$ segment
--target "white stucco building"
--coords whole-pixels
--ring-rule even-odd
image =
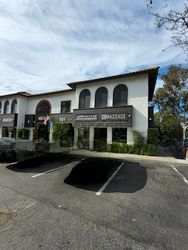
[[[133,131],[135,130],[141,133],[146,139],[148,128],[152,120],[152,114],[150,117],[150,109],[147,104],[152,100],[159,67],[152,67],[150,68],[119,75],[77,82],[69,83],[70,89],[66,90],[37,94],[31,94],[24,92],[20,92],[12,94],[0,96],[0,138],[5,137],[15,137],[16,129],[21,128],[26,128],[30,130],[30,140],[38,139],[42,136],[46,140],[52,141],[52,136],[53,124],[57,122],[70,123],[73,128],[74,133],[74,147],[78,147],[78,139],[80,132],[87,142],[90,149],[93,149],[95,140],[101,139],[110,144],[114,141],[118,140],[133,144]]]

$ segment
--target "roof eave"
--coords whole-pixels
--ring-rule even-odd
[[[123,74],[111,76],[105,77],[94,79],[87,80],[74,82],[68,83],[67,85],[72,88],[75,89],[77,85],[85,84],[89,84],[101,81],[105,81],[119,79],[127,77],[136,76],[138,75],[149,74],[152,72],[158,72],[159,66],[156,66],[142,70],[131,72],[130,72]]]

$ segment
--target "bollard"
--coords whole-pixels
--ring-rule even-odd
[[[188,147],[185,148],[185,152],[186,156],[185,158],[188,162]]]

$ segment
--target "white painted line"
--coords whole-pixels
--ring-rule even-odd
[[[114,177],[120,169],[124,164],[124,162],[122,163],[121,164],[112,175],[107,181],[98,191],[98,192],[95,194],[99,196],[100,195],[101,195],[104,190],[108,185],[110,182]]]
[[[188,185],[188,181],[184,176],[184,175],[179,172],[173,165],[169,166],[182,178],[184,182]]]
[[[32,176],[32,178],[35,178],[43,175],[51,172],[54,172],[61,169],[66,167],[73,166],[73,167],[79,163],[80,163],[81,160],[77,161],[73,161],[63,166],[53,169],[40,173]]]

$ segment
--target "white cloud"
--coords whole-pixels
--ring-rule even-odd
[[[69,0],[14,0],[8,1],[0,0],[0,94],[4,94],[17,91],[27,91],[36,92],[60,89],[65,88],[67,82],[121,73],[133,69],[147,66],[159,65],[163,66],[174,63],[184,63],[184,56],[178,48],[170,48],[163,52],[163,50],[170,46],[170,34],[165,30],[157,30],[154,25],[154,21],[153,17],[149,15],[146,5],[147,0],[133,1],[135,0],[108,0],[94,1],[81,0],[77,1]],[[179,9],[182,4],[174,0],[169,2],[172,3]],[[162,9],[163,5],[157,4],[154,8]]]

